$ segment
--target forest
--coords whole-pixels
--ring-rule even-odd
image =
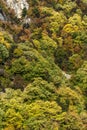
[[[15,12],[12,8],[8,8],[6,4],[5,0],[0,0],[0,18],[0,130],[87,130],[87,0],[26,0],[29,5],[29,9],[24,8],[22,11],[22,17],[17,19]],[[30,22],[27,24],[23,22],[26,17],[30,19]],[[1,17],[3,15],[4,19]]]

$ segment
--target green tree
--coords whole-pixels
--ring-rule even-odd
[[[0,44],[0,62],[4,62],[9,56],[9,52],[7,48],[2,44]]]
[[[26,6],[24,9],[23,7],[22,13],[22,17],[25,17],[27,15],[27,11]]]
[[[84,96],[85,96],[85,103],[87,108],[87,100],[86,96],[87,90],[87,61],[84,61],[83,65],[78,69],[75,76],[73,80],[74,84],[74,85],[79,86],[82,91]]]
[[[62,107],[63,111],[68,111],[70,106],[73,106],[77,108],[75,109],[79,112],[83,111],[85,106],[84,103],[84,99],[79,93],[74,90],[70,89],[72,88],[66,87],[60,87],[58,90],[58,96],[57,101],[61,107]]]
[[[49,83],[41,78],[35,78],[33,82],[28,85],[24,90],[23,97],[25,101],[31,102],[35,100],[40,100],[49,101],[47,100],[51,101],[56,100],[57,96],[56,88],[55,87],[53,83]]]

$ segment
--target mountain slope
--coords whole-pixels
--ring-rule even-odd
[[[8,8],[3,0],[0,0],[0,6],[2,11],[4,15],[2,16],[6,16],[6,20],[0,20],[0,129],[3,130],[66,130],[87,130],[87,95],[86,97],[87,89],[87,40],[87,13],[86,9],[87,3],[85,0],[79,0],[74,1],[70,0],[43,0],[45,1],[37,0],[26,0],[29,4],[29,9],[24,8],[22,11],[22,17],[18,18],[14,10]],[[0,12],[1,16],[3,14]]]

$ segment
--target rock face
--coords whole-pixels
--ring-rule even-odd
[[[4,21],[4,18],[1,12],[0,14],[0,20]]]
[[[6,17],[1,7],[0,10],[0,20],[5,21],[6,19]]]
[[[28,11],[29,5],[26,0],[5,0],[8,6],[9,7],[13,9],[14,9],[15,13],[18,18],[21,18],[22,12],[22,11],[25,7]]]

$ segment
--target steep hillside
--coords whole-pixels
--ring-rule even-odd
[[[86,0],[29,0],[25,1],[25,0],[14,1],[4,0],[0,0],[0,130],[87,130],[87,4]],[[22,2],[21,3],[19,12],[15,9],[18,9],[18,3]],[[26,2],[28,6],[25,6]]]

